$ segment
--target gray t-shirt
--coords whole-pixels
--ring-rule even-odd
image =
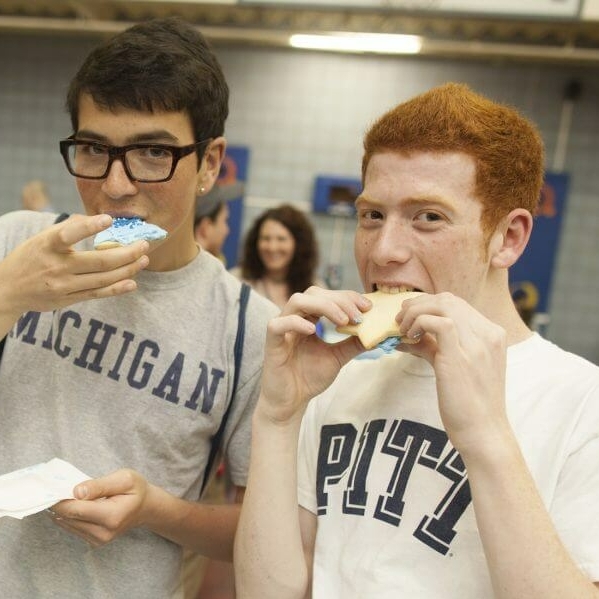
[[[151,482],[188,501],[198,499],[212,436],[216,432],[231,394],[234,370],[234,344],[237,330],[240,283],[209,253],[202,250],[194,261],[180,269],[168,272],[142,271],[137,277],[138,291],[123,296],[78,303],[53,312],[24,314],[9,333],[0,367],[0,474],[57,457],[67,460],[91,477],[102,476],[124,467],[136,469]],[[173,597],[179,585],[181,549],[177,545],[146,530],[136,528],[102,548],[93,548],[77,537],[60,529],[42,512],[19,521],[4,517],[0,523],[0,595],[13,598],[78,597],[142,599]],[[237,392],[224,437],[225,457],[233,484],[245,486],[249,457],[251,414],[258,396],[266,323],[279,310],[252,291],[247,310],[244,350]],[[0,216],[0,260],[18,244],[54,222],[55,215],[21,211]],[[81,246],[92,248],[88,240]]]

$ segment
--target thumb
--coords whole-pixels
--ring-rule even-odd
[[[93,487],[96,485],[92,485],[95,481],[91,480],[85,481],[75,486],[73,490],[73,494],[76,499],[94,499],[95,497],[89,494],[93,491]]]
[[[335,348],[340,367],[342,367],[354,358],[365,351],[364,347],[357,336],[352,335],[343,340],[333,344]]]
[[[81,499],[92,500],[100,498],[123,494],[129,492],[133,484],[131,473],[126,470],[119,470],[106,476],[99,478],[87,480],[75,486],[73,493],[76,499]]]

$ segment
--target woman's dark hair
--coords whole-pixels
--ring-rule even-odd
[[[74,133],[78,131],[79,103],[82,94],[89,94],[97,105],[107,109],[126,108],[147,112],[162,111],[174,112],[185,111],[190,115],[196,142],[223,135],[225,122],[228,115],[229,89],[217,59],[203,36],[196,28],[176,16],[139,23],[112,37],[90,53],[71,82],[66,102]]]
[[[245,237],[243,256],[241,262],[241,276],[248,281],[259,279],[264,276],[266,269],[259,256],[258,249],[258,241],[261,227],[266,220],[272,220],[278,222],[289,230],[295,241],[295,251],[288,270],[287,281],[290,293],[301,292],[313,284],[318,263],[318,246],[312,224],[304,213],[288,204],[284,204],[274,208],[270,209],[261,214],[254,222]]]

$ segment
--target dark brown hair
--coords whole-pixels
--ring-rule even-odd
[[[196,28],[176,16],[139,23],[112,37],[92,51],[88,56],[71,82],[66,103],[74,133],[78,130],[79,104],[81,94],[89,94],[97,105],[107,109],[126,108],[147,112],[162,111],[185,111],[190,116],[196,142],[222,135],[228,112],[229,90],[219,63],[205,39]]]

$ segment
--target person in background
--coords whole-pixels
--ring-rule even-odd
[[[229,209],[226,201],[222,200],[218,192],[218,188],[214,187],[207,195],[202,195],[202,189],[197,197],[194,224],[194,232],[196,240],[200,246],[218,258],[226,264],[226,261],[222,249],[229,232],[228,220],[229,214]]]
[[[198,247],[193,232],[196,195],[211,189],[218,176],[225,149],[224,127],[228,112],[229,89],[216,57],[199,30],[177,17],[141,22],[104,41],[88,55],[70,83],[66,102],[73,130],[59,145],[67,169],[74,176],[84,212],[58,223],[55,214],[19,210],[0,216],[0,338],[6,339],[0,366],[0,474],[62,457],[91,478],[73,488],[73,497],[22,520],[3,518],[0,527],[0,586],[4,597],[43,599],[61,597],[166,599],[182,597],[182,547],[216,558],[230,561],[240,505],[210,505],[197,501],[217,462],[212,460],[221,450],[240,502],[248,468],[251,415],[258,396],[266,323],[278,311],[257,293],[249,292],[244,324],[239,318],[243,287],[214,256]],[[167,238],[151,243],[144,241],[100,251],[93,249],[93,237],[119,217],[136,217],[167,230]]]
[[[291,295],[296,292],[302,292],[315,283],[323,286],[316,273],[319,259],[318,245],[313,226],[308,218],[303,212],[288,204],[283,204],[263,212],[253,223],[246,235],[239,267],[230,270],[234,274],[251,285],[259,293],[281,308],[285,305]]]
[[[32,180],[24,185],[21,192],[21,200],[22,208],[26,210],[52,212],[53,210],[46,186],[43,181],[37,180]]]
[[[355,335],[331,345],[315,336],[314,320],[326,315],[336,326],[359,322],[373,304],[359,292],[312,289],[294,295],[268,327],[261,395],[253,417],[250,473],[236,540],[235,563],[239,599],[347,599],[408,597],[412,599],[548,599],[599,598],[599,367],[560,348],[526,327],[510,295],[508,272],[528,244],[544,174],[544,149],[536,127],[511,107],[494,102],[460,84],[447,83],[402,103],[380,117],[365,134],[362,167],[363,188],[356,201],[355,259],[365,290],[410,290],[422,292],[398,307],[399,351],[376,360],[353,360],[364,349]]]

